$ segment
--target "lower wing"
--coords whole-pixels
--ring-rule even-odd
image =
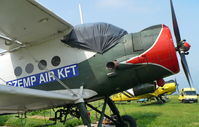
[[[22,88],[10,86],[0,86],[0,114],[9,113],[21,113],[30,111],[43,109],[54,108],[59,106],[63,106],[63,105],[75,103],[81,97],[84,99],[86,99],[96,95],[96,92],[95,92],[91,90],[84,89],[82,95],[80,96],[78,95],[79,89],[74,90],[76,94],[75,95],[70,92],[66,90],[62,90],[62,92],[60,93],[49,91],[38,90],[34,89],[26,88]]]

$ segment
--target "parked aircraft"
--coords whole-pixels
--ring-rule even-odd
[[[131,127],[136,127],[135,120],[129,116],[121,116],[118,110],[109,96],[116,93],[132,88],[139,90],[144,87],[143,93],[148,93],[148,90],[153,89],[152,85],[154,81],[161,81],[162,78],[178,73],[180,71],[176,54],[176,49],[180,55],[185,74],[190,85],[191,85],[191,79],[187,63],[185,57],[188,53],[190,46],[187,42],[181,40],[177,22],[172,2],[170,0],[171,7],[173,26],[176,39],[177,47],[175,47],[170,30],[167,26],[162,24],[149,27],[136,33],[128,33],[124,30],[110,24],[104,23],[84,24],[76,26],[71,25],[56,15],[33,0],[0,0],[0,48],[6,50],[0,53],[0,114],[17,113],[21,114],[32,111],[60,107],[64,109],[58,109],[55,114],[54,122],[59,121],[66,122],[66,118],[68,114],[82,119],[84,124],[90,127],[91,123],[89,115],[86,106],[87,106],[100,113],[101,115],[99,122],[100,127],[104,116],[111,120],[117,126],[123,126],[127,125]],[[101,111],[87,102],[99,100],[104,98],[104,105]],[[105,114],[106,105],[107,103],[113,113],[114,118]]]
[[[145,99],[147,101],[152,99],[156,99],[158,102],[159,103],[165,103],[166,101],[164,97],[167,95],[170,95],[176,91],[176,84],[174,80],[169,80],[171,81],[167,81],[162,87],[160,86],[157,88],[155,88],[155,83],[154,86],[154,90],[152,90],[152,92],[144,94],[139,95],[142,92],[137,91],[134,92],[133,88],[126,91],[121,92],[111,96],[111,99],[114,101],[130,101],[134,100]],[[135,96],[135,92],[138,94],[136,95]]]

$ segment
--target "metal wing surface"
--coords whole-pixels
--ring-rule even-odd
[[[78,98],[77,96],[74,96],[68,92],[62,93],[58,93],[47,91],[38,90],[26,88],[22,88],[9,86],[0,86],[0,114],[7,113],[15,113],[31,111],[41,109],[52,108],[70,103],[74,103]]]
[[[11,42],[15,42],[16,40],[25,44],[30,44],[30,45],[43,42],[52,38],[55,38],[55,36],[64,35],[68,34],[72,29],[74,27],[68,23],[35,1],[33,0],[0,0],[0,31],[1,35],[5,36],[11,39],[11,41],[9,42],[9,39],[5,39],[0,36],[0,48],[7,50],[14,47],[13,45],[16,45],[9,43]]]

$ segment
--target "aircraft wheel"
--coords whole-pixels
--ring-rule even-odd
[[[133,117],[132,117],[128,115],[124,115],[123,117],[122,115],[122,119],[125,125],[121,126],[122,127],[137,127],[136,122]]]

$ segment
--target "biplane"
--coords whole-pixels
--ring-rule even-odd
[[[191,85],[191,77],[185,57],[188,53],[190,46],[185,40],[181,40],[180,34],[172,2],[170,0],[173,25],[177,45],[175,47],[170,30],[165,24],[154,25],[135,33],[130,33],[116,26],[106,23],[96,23],[73,26],[33,0],[0,0],[0,48],[4,50],[0,54],[0,114],[16,113],[21,114],[32,111],[60,107],[64,109],[58,109],[55,113],[54,121],[62,121],[66,122],[67,115],[71,115],[82,119],[84,124],[90,127],[91,123],[87,107],[89,107],[101,114],[99,122],[100,127],[104,116],[108,118],[117,126],[121,127],[126,126],[135,127],[137,122],[130,116],[121,116],[113,101],[109,97],[114,94],[128,89],[133,88],[138,90],[142,89],[142,93],[148,93],[148,90],[153,89],[153,81],[159,81],[165,77],[178,73],[180,71],[178,62],[176,52],[180,53],[181,61],[185,74],[190,85]],[[98,109],[88,103],[94,101],[104,98],[104,104],[102,110]],[[109,116],[105,114],[106,104],[110,107],[113,115]]]
[[[167,101],[167,97],[165,96],[170,95],[175,92],[177,87],[176,86],[176,82],[173,80],[169,80],[171,81],[166,81],[164,85],[163,86],[159,86],[156,88],[154,84],[154,90],[153,90],[150,92],[145,94],[141,94],[141,92],[137,91],[135,91],[132,89],[127,90],[116,94],[111,96],[111,98],[114,102],[117,101],[128,101],[137,100],[139,102],[145,102],[147,101],[156,99],[158,103],[162,103],[161,104],[166,102]]]

